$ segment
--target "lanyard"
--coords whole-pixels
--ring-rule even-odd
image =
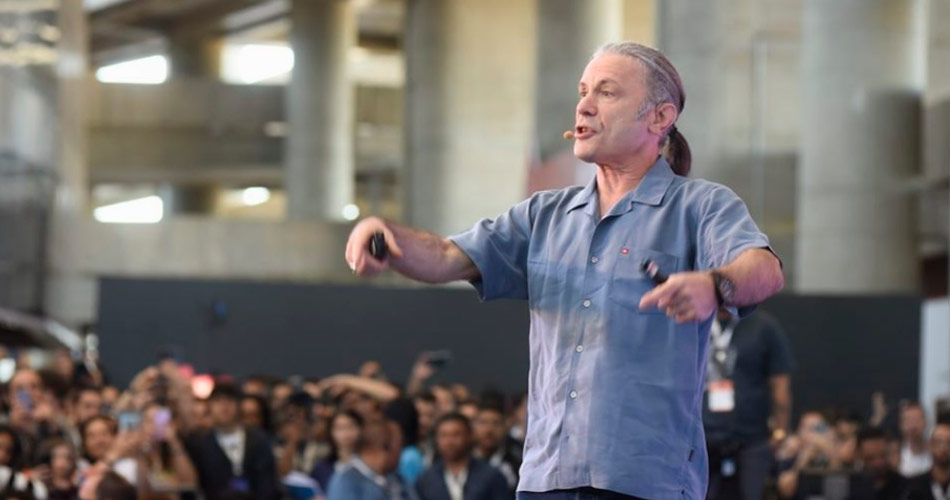
[[[710,330],[715,359],[718,363],[723,364],[726,362],[728,349],[732,339],[735,328],[738,322],[733,319],[728,322],[724,329],[717,318],[712,324]]]
[[[933,495],[936,500],[950,500],[950,486],[945,492],[943,489],[935,480],[931,486]]]

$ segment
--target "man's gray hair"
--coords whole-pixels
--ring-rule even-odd
[[[646,70],[645,80],[648,96],[637,111],[637,119],[641,119],[651,109],[667,101],[677,107],[677,112],[682,113],[685,103],[685,91],[678,72],[669,60],[658,50],[635,42],[625,41],[604,44],[594,52],[592,59],[605,54],[616,54],[632,58],[640,62]],[[688,175],[691,167],[691,154],[687,141],[673,124],[667,131],[666,155],[675,172],[681,175]]]
[[[685,105],[685,92],[679,74],[667,58],[659,50],[633,42],[627,41],[604,44],[596,50],[592,57],[596,58],[604,54],[614,54],[626,56],[640,61],[647,71],[645,84],[648,88],[648,98],[638,111],[638,119],[648,110],[664,102],[669,102],[675,105],[680,113]]]

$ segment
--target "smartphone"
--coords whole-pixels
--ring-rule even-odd
[[[434,368],[442,368],[450,362],[452,358],[452,352],[448,350],[439,350],[435,351],[427,351],[427,363]]]
[[[138,429],[140,426],[142,417],[140,412],[127,410],[119,412],[118,417],[118,427],[120,432]]]
[[[33,403],[32,397],[30,393],[27,389],[18,389],[16,395],[18,403],[27,411],[32,411],[33,407]]]
[[[165,406],[161,408],[157,409],[153,416],[153,424],[154,428],[152,437],[157,440],[161,440],[167,437],[169,425],[172,417],[171,410]]]

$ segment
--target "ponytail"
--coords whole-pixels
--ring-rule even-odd
[[[689,175],[691,168],[691,151],[688,143],[685,137],[680,133],[674,124],[669,132],[665,156],[673,171],[677,175],[685,177]]]

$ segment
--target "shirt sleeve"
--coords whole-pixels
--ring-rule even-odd
[[[480,273],[480,277],[472,282],[481,301],[486,301],[500,298],[519,299],[527,299],[527,262],[528,248],[531,235],[531,223],[530,208],[533,198],[519,203],[494,219],[483,219],[467,231],[449,238],[473,261]]]
[[[729,188],[717,185],[708,192],[699,214],[697,256],[697,269],[712,269],[722,267],[732,262],[745,250],[753,248],[764,248],[775,254],[766,235],[760,231],[750,215],[744,202]]]

